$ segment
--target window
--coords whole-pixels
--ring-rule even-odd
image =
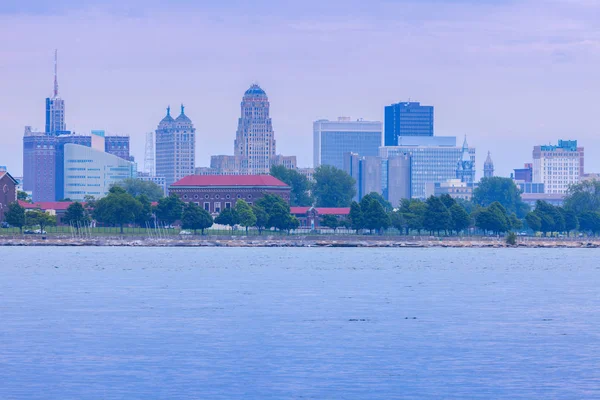
[[[205,199],[209,199],[209,195],[207,194],[205,194],[204,197]]]
[[[221,203],[219,202],[215,202],[214,205],[214,210],[216,213],[220,213],[221,211]]]
[[[250,194],[246,197],[248,197],[248,199],[252,199],[252,195]]]
[[[220,195],[218,194],[216,194],[215,197],[215,199],[220,199]]]
[[[225,208],[227,209],[231,208],[231,202],[226,202],[225,204]]]
[[[186,195],[185,193],[183,196],[183,199],[187,199],[188,197],[187,193]]]
[[[210,212],[210,203],[208,202],[204,202],[204,209],[209,212]]]
[[[194,199],[198,199],[200,197],[197,195],[198,194],[194,195]]]
[[[224,197],[226,197],[226,199],[230,199],[231,196],[228,194]]]
[[[241,194],[237,194],[237,198],[240,199],[241,199],[242,195],[241,197]]]

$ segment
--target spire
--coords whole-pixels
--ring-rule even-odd
[[[55,49],[54,66],[54,83],[53,98],[57,98],[58,96],[58,87],[57,68],[57,63],[58,65],[57,56],[57,49]]]
[[[184,106],[182,102],[181,107],[181,113],[183,116],[184,112]]]
[[[170,104],[167,108],[167,116],[170,116]]]
[[[464,138],[463,147],[462,145],[463,151],[466,149],[468,150],[467,136],[465,134]]]

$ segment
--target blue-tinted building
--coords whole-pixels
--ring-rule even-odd
[[[315,121],[313,125],[313,147],[314,166],[315,168],[321,165],[330,165],[340,169],[344,169],[344,153],[355,153],[361,156],[378,156],[379,149],[382,141],[382,123],[378,121],[370,121],[356,120],[354,121],[349,118],[343,117],[335,121],[323,120]]]
[[[398,146],[398,137],[407,136],[433,136],[434,132],[434,106],[423,106],[418,102],[404,102],[390,105],[385,107],[385,146]]]

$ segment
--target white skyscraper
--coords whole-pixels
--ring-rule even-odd
[[[146,135],[145,147],[144,166],[144,172],[150,176],[155,176],[155,162],[154,139],[154,132],[147,132]]]

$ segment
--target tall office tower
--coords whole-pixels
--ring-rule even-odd
[[[354,178],[356,185],[356,192],[353,200],[359,201],[367,194],[374,192],[382,195],[382,159],[377,156],[361,156],[356,153],[346,153],[343,155],[344,171]]]
[[[145,145],[144,166],[144,172],[150,176],[155,176],[155,163],[154,140],[154,132],[147,132],[146,135]]]
[[[344,169],[344,153],[356,153],[361,156],[377,156],[382,139],[382,123],[377,121],[363,121],[361,119],[354,121],[347,117],[341,117],[337,121],[321,120],[313,122],[313,159],[315,168],[321,165],[330,165],[340,169]]]
[[[272,123],[269,113],[270,106],[266,92],[254,83],[245,93],[242,99],[241,106],[241,116],[238,121],[238,127],[234,144],[234,155],[239,157],[245,161],[243,167],[249,175],[269,173],[272,159],[276,154],[276,145]]]
[[[491,155],[489,151],[486,159],[484,163],[484,177],[489,178],[494,176],[494,164],[491,158]]]
[[[474,161],[471,157],[470,150],[468,146],[466,136],[463,143],[461,158],[457,163],[456,174],[456,178],[461,180],[460,181],[469,185],[473,184],[475,180],[475,165]]]
[[[398,137],[403,136],[433,136],[434,132],[434,106],[421,106],[419,102],[405,102],[390,105],[385,107],[385,146],[398,146]]]
[[[45,133],[55,135],[60,133],[66,131],[64,99],[63,101],[59,96],[58,89],[57,66],[57,50],[55,50],[54,75],[54,85],[53,96],[50,98],[46,98],[46,111],[45,115],[46,119],[45,128]]]
[[[195,130],[191,120],[184,114],[184,107],[182,104],[181,109],[181,114],[174,120],[170,114],[170,107],[167,108],[167,115],[161,120],[156,131],[156,175],[165,177],[166,187],[186,176],[194,174],[195,156]]]
[[[544,183],[545,193],[550,194],[565,194],[570,185],[578,183],[584,174],[584,147],[577,147],[577,140],[559,140],[557,145],[550,145],[534,146],[533,155],[533,183]]]
[[[30,126],[26,126],[23,138],[23,190],[32,193],[32,199],[34,202],[45,201],[55,201],[55,182],[56,154],[55,150],[56,140],[54,136],[41,132],[33,132]]]

